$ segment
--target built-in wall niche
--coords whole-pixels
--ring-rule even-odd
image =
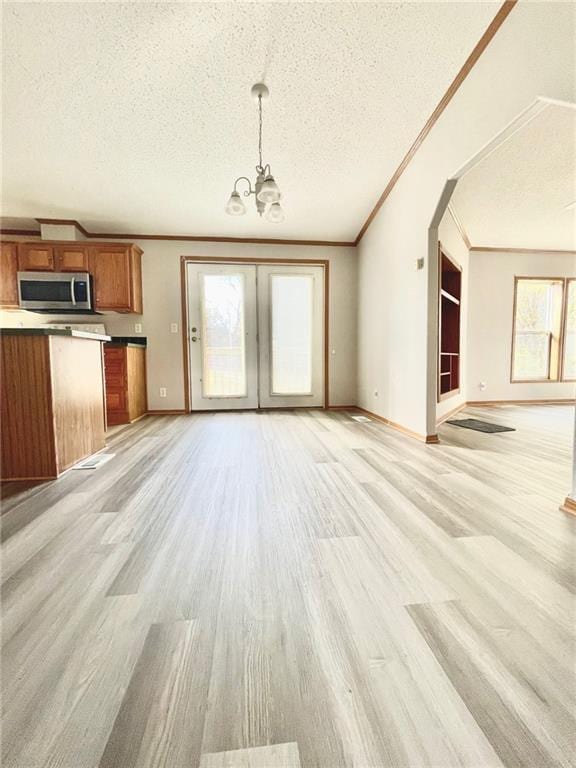
[[[439,252],[439,318],[438,347],[439,351],[438,378],[438,400],[440,401],[459,392],[460,386],[460,334],[461,312],[462,278],[461,268],[446,255],[440,247]]]

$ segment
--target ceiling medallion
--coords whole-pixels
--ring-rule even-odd
[[[228,214],[237,216],[246,214],[246,208],[237,188],[238,182],[245,180],[248,184],[248,189],[243,191],[243,196],[248,197],[253,194],[255,195],[256,209],[260,216],[264,215],[269,222],[278,223],[284,220],[284,213],[280,204],[281,194],[273,176],[269,164],[263,164],[262,155],[262,101],[268,97],[270,91],[262,82],[253,86],[251,90],[252,97],[257,100],[259,113],[259,163],[256,167],[257,176],[253,188],[249,177],[241,176],[236,179],[233,190],[225,209]]]

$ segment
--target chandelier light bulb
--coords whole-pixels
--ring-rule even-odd
[[[279,202],[275,202],[270,205],[265,218],[272,223],[279,223],[283,221],[285,217],[284,212]]]
[[[257,196],[258,200],[265,203],[274,203],[280,201],[280,192],[273,176],[268,173]]]
[[[246,209],[244,204],[238,192],[237,191],[233,191],[226,206],[226,212],[230,215],[236,215],[234,216],[242,215],[246,213]]]

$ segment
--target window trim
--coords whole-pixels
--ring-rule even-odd
[[[572,281],[576,282],[576,277],[532,276],[514,275],[512,331],[510,369],[510,384],[543,384],[547,383],[558,384],[576,381],[576,379],[564,379],[564,342],[567,323],[567,290],[568,282]],[[552,345],[549,345],[548,378],[514,379],[514,366],[516,331],[516,311],[518,282],[532,280],[543,282],[561,283],[561,302],[560,335],[558,343],[558,377],[554,379],[550,378]]]

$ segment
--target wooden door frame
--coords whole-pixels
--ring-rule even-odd
[[[184,400],[186,413],[192,412],[190,398],[190,359],[188,332],[188,305],[186,267],[188,263],[199,263],[229,265],[239,264],[244,265],[253,265],[286,266],[305,265],[322,267],[324,271],[324,311],[323,315],[324,327],[324,345],[323,356],[324,378],[324,410],[329,409],[329,306],[330,268],[328,259],[283,259],[236,257],[190,256],[182,255],[180,261],[181,295],[183,357],[184,381]]]

